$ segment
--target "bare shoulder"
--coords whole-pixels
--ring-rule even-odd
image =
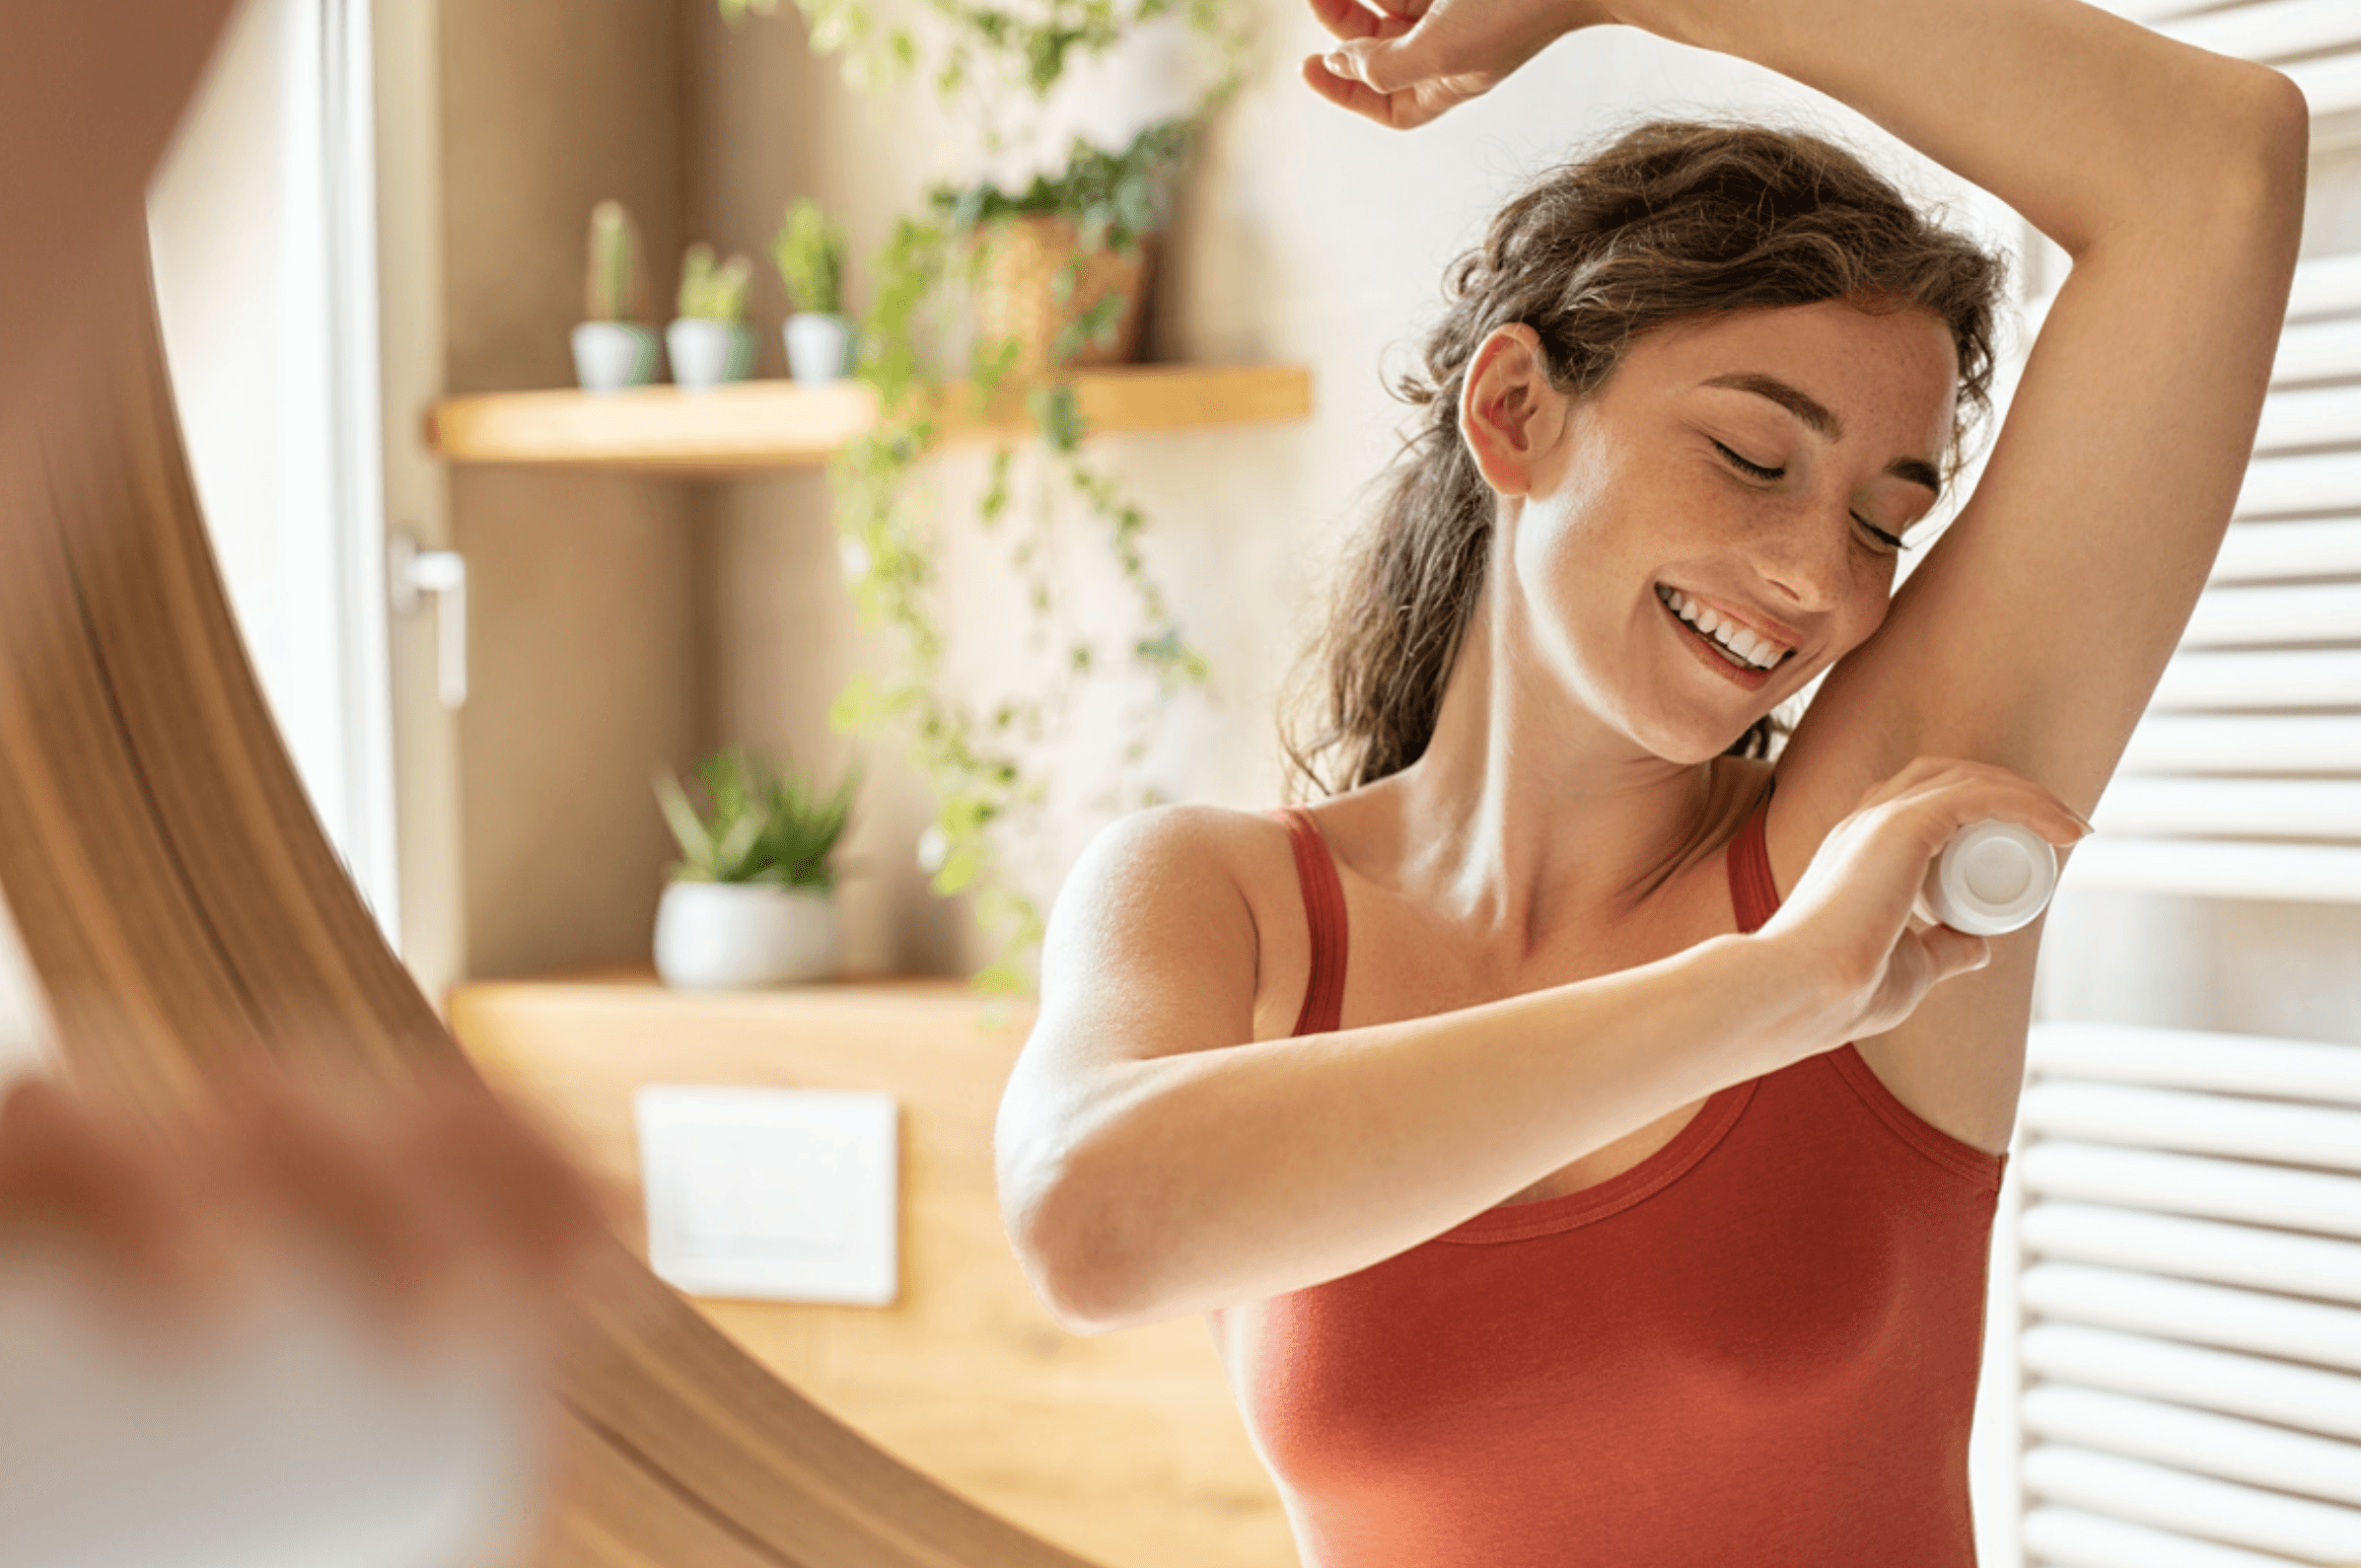
[[[1231,904],[1252,919],[1279,877],[1292,886],[1292,851],[1285,823],[1266,814],[1202,805],[1167,805],[1129,813],[1098,832],[1075,865],[1059,894],[1055,915],[1076,922],[1171,925],[1176,919],[1200,918],[1213,904]]]
[[[1271,815],[1203,805],[1173,805],[1131,813],[1099,832],[1069,874],[1052,913],[1043,955],[1043,1013],[1078,1007],[1104,1012],[1118,990],[1152,1007],[1160,994],[1177,1007],[1188,996],[1214,1031],[1203,1043],[1236,1043],[1261,1036],[1269,985],[1291,981],[1299,994],[1309,972],[1309,940],[1287,825]]]

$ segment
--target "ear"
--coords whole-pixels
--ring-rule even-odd
[[[1499,495],[1521,497],[1532,492],[1536,466],[1563,436],[1569,399],[1550,384],[1544,368],[1538,332],[1524,323],[1508,323],[1494,329],[1479,346],[1469,366],[1461,391],[1459,428],[1486,483]]]

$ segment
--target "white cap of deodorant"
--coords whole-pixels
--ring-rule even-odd
[[[1987,819],[1959,829],[1930,865],[1914,907],[1920,917],[1975,936],[2006,934],[2026,926],[2041,912],[2057,884],[2058,868],[2054,847],[2033,830],[2015,822]]]

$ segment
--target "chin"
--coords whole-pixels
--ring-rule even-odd
[[[1767,708],[1761,713],[1751,717],[1735,729],[1726,729],[1727,719],[1708,730],[1701,724],[1643,720],[1625,725],[1625,733],[1647,751],[1668,762],[1686,766],[1704,762],[1728,753],[1744,740],[1752,726],[1774,711]]]
[[[1647,751],[1670,763],[1690,767],[1725,753],[1743,738],[1746,732],[1743,728],[1734,734],[1723,737],[1683,735],[1668,730],[1634,738]]]

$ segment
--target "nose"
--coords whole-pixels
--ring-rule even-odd
[[[1853,568],[1852,521],[1840,505],[1837,526],[1831,528],[1824,508],[1793,508],[1779,525],[1757,534],[1756,568],[1775,601],[1784,601],[1784,607],[1801,612],[1823,612],[1837,605],[1849,582]]]

